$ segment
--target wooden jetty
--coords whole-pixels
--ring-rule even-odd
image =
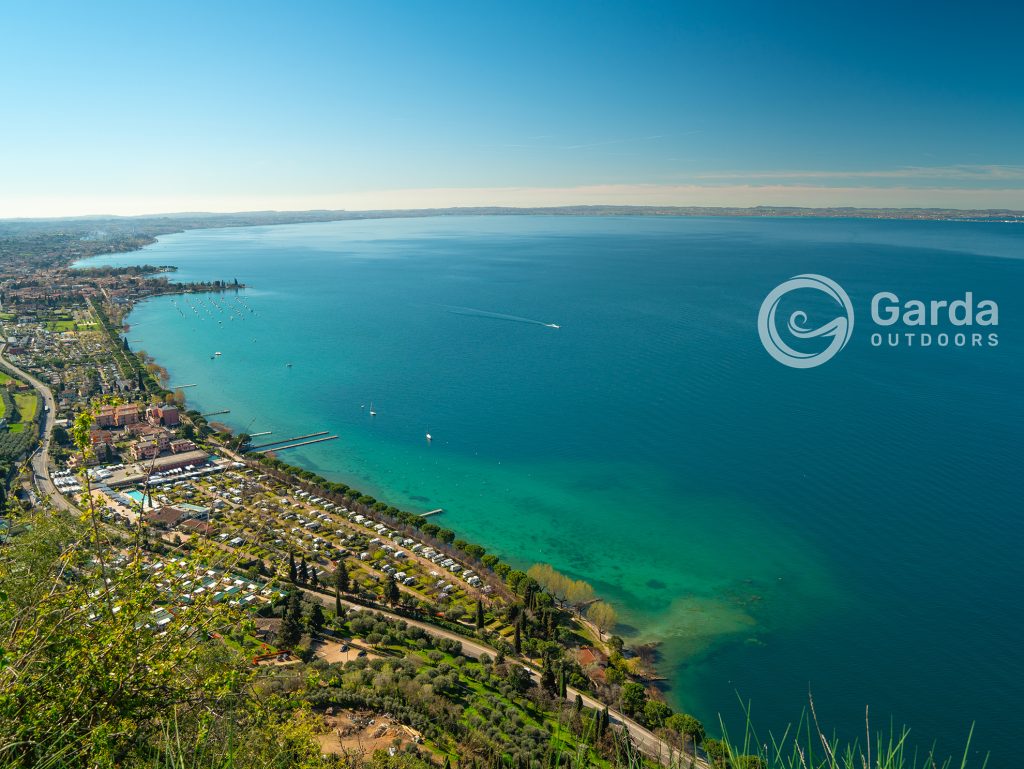
[[[263,448],[255,450],[251,450],[250,453],[257,453],[276,452],[326,441],[337,439],[340,436],[334,435],[329,435],[310,439],[295,443],[284,445],[278,445],[274,444],[271,448]]]
[[[313,433],[267,442],[250,447],[253,450],[261,449],[279,444],[295,442],[326,435],[328,431],[320,431]]]

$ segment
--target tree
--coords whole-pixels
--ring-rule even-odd
[[[350,581],[348,572],[344,561],[339,561],[338,568],[336,572],[336,586],[340,592],[346,593],[350,591]]]
[[[492,554],[489,554],[482,556],[481,561],[487,568],[493,570],[495,566],[499,563],[498,557]]]
[[[526,692],[533,685],[533,681],[531,673],[521,665],[513,663],[507,666],[506,680],[516,692],[521,694]]]
[[[602,601],[597,601],[589,606],[587,610],[587,617],[598,629],[602,640],[605,633],[612,629],[615,625],[617,621],[617,614],[615,610],[609,603]]]
[[[300,640],[302,633],[301,600],[300,591],[294,589],[289,595],[285,613],[283,617],[279,637],[280,646],[287,648],[293,647]]]
[[[620,699],[622,708],[625,713],[632,716],[642,713],[647,702],[647,696],[646,691],[642,684],[635,682],[628,682],[623,685],[621,690]]]
[[[672,711],[670,707],[664,703],[656,700],[648,700],[645,705],[643,711],[644,719],[649,728],[657,728],[663,725],[668,717],[672,716]]]
[[[526,573],[541,586],[561,602],[565,601],[567,593],[572,582],[570,578],[556,570],[549,564],[540,563],[532,565]]]
[[[314,587],[319,587],[319,579],[316,567],[312,565],[310,572],[310,584]]]
[[[321,604],[318,600],[313,605],[309,613],[307,620],[307,626],[311,635],[318,636],[324,627],[325,622],[325,618]]]
[[[400,599],[400,592],[397,583],[389,578],[385,586],[384,593],[385,599],[392,605],[396,605]]]
[[[702,746],[709,759],[713,767],[725,767],[728,765],[729,753],[728,747],[722,741],[712,738],[708,738],[703,741]]]
[[[515,626],[513,647],[516,654],[522,654],[522,639],[521,635],[522,621],[521,616]]]
[[[485,626],[485,621],[483,605],[481,599],[477,599],[476,622],[476,626],[477,630],[482,631]]]
[[[566,600],[576,609],[577,613],[581,610],[582,606],[593,600],[595,595],[593,587],[588,583],[582,580],[576,580],[569,585],[566,592]]]
[[[348,590],[348,578],[347,571],[343,562],[339,562],[338,568],[335,574],[335,589],[334,593],[335,599],[335,610],[336,616],[340,617],[342,613],[341,592]]]
[[[294,584],[297,580],[297,572],[295,560],[293,551],[289,551],[289,580]]]
[[[298,572],[299,581],[304,584],[308,583],[309,577],[308,568],[306,564],[304,556],[301,556]]]
[[[557,691],[557,685],[554,672],[548,660],[546,658],[542,672],[541,679],[541,688],[547,693],[553,696]]]
[[[565,665],[563,664],[559,666],[558,689],[558,694],[560,698],[565,699],[567,695],[567,689]]]
[[[703,740],[705,736],[705,729],[702,723],[697,719],[691,715],[683,713],[678,713],[672,715],[665,719],[665,726],[679,735],[683,741],[689,740],[696,744],[700,744]]]
[[[452,530],[448,529],[440,529],[437,533],[437,538],[446,543],[451,544],[455,538],[455,534]]]
[[[509,589],[518,594],[520,594],[520,585],[529,578],[524,572],[517,570],[510,571],[504,578]]]

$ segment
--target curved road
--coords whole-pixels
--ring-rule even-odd
[[[6,343],[0,346],[0,365],[30,384],[39,393],[44,407],[39,413],[40,436],[40,445],[31,457],[31,465],[34,483],[42,497],[46,497],[65,510],[74,511],[76,510],[62,495],[58,493],[51,480],[49,454],[52,437],[53,419],[56,412],[56,404],[50,389],[40,380],[11,363],[4,355]]]

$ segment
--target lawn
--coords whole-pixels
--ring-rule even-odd
[[[20,421],[24,423],[28,423],[35,420],[39,403],[38,396],[34,393],[18,393],[13,396],[20,416]]]
[[[76,321],[69,319],[65,320],[47,321],[46,326],[47,330],[54,332],[59,332],[72,331],[76,330]]]

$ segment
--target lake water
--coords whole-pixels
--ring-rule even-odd
[[[742,723],[737,695],[751,702],[758,727],[776,729],[799,716],[811,688],[820,719],[848,736],[862,735],[865,704],[877,726],[906,722],[919,742],[955,751],[977,719],[976,745],[993,751],[993,766],[1008,766],[1020,731],[1015,709],[1024,694],[1021,636],[1022,447],[1024,228],[1010,224],[799,219],[506,217],[400,219],[198,231],[163,238],[141,253],[102,257],[103,264],[177,264],[179,280],[240,280],[251,288],[222,296],[164,297],[140,304],[130,316],[132,347],[154,355],[202,412],[231,408],[222,420],[239,430],[285,436],[328,430],[341,439],[283,453],[282,457],[411,510],[446,509],[439,521],[521,567],[541,560],[590,583],[617,606],[628,639],[659,641],[670,701],[708,722]],[[833,361],[808,371],[783,367],[764,352],[755,327],[760,304],[772,287],[800,273],[822,273],[846,288],[858,315],[851,342]],[[872,347],[869,303],[878,290],[906,299],[994,299],[1000,306],[998,347]]]

